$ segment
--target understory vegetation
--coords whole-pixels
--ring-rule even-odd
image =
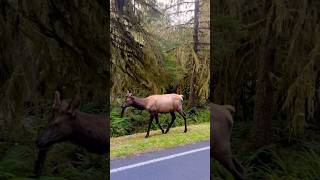
[[[84,149],[78,146],[72,145],[69,143],[62,144],[58,144],[48,153],[47,160],[44,167],[43,174],[39,179],[42,180],[84,180],[105,179],[106,175],[105,171],[109,168],[107,162],[104,157],[100,155],[96,155],[89,153]],[[36,154],[34,147],[30,145],[14,144],[0,144],[1,148],[0,157],[0,179],[4,180],[8,179],[21,180],[32,180],[38,178],[32,178],[33,174],[34,160],[35,162]]]
[[[254,149],[248,149],[246,144],[244,143],[250,130],[252,127],[253,123],[249,121],[235,121],[232,137],[232,146],[235,157],[241,162],[245,169],[246,179],[250,180],[261,179],[297,179],[317,179],[320,175],[320,136],[319,134],[320,126],[311,126],[305,130],[305,136],[295,139],[288,140],[287,135],[282,132],[283,126],[279,125],[273,128],[274,135],[274,143]],[[213,159],[211,161],[212,179],[227,180],[232,180],[233,178],[226,170]]]

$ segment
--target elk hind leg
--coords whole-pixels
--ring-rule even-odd
[[[186,114],[181,110],[177,112],[183,117],[185,126],[184,132],[186,133],[187,131],[187,127]]]
[[[163,135],[164,131],[161,126],[159,122],[158,115],[156,112],[155,116],[156,122],[161,130],[161,131]]]
[[[227,150],[223,152],[219,151],[218,151],[219,153],[216,152],[215,155],[216,153],[215,159],[225,168],[231,173],[236,180],[243,180],[244,178],[243,172],[239,171],[235,164],[234,165],[234,160],[232,158],[232,153]],[[238,165],[240,166],[241,165],[237,164]]]

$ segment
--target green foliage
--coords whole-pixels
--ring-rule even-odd
[[[215,28],[214,41],[212,42],[213,46],[212,48],[216,50],[214,52],[213,50],[213,55],[214,61],[211,61],[215,64],[214,68],[218,68],[222,67],[217,65],[221,64],[224,61],[228,60],[231,56],[235,54],[234,50],[239,48],[241,44],[240,41],[241,40],[247,37],[247,31],[241,27],[243,26],[241,23],[236,17],[224,16],[216,16],[211,19],[212,26]]]
[[[293,1],[287,2],[274,0],[268,1],[276,9],[274,21],[270,22],[273,8],[265,9],[268,12],[262,13],[265,1],[258,1],[253,3],[246,0],[242,0],[235,2],[230,0],[213,2],[214,10],[214,14],[211,25],[214,30],[212,41],[213,49],[213,58],[212,65],[214,73],[212,73],[217,83],[214,95],[214,101],[217,103],[223,103],[234,104],[237,110],[236,116],[242,119],[251,119],[255,107],[251,100],[255,98],[256,89],[255,85],[258,75],[257,66],[264,55],[261,50],[265,48],[261,41],[265,36],[267,31],[266,24],[270,23],[274,29],[275,47],[274,60],[275,64],[272,71],[267,74],[272,82],[274,94],[273,97],[274,116],[282,115],[286,116],[285,120],[289,128],[291,138],[302,137],[304,130],[312,120],[316,109],[315,105],[318,101],[315,96],[317,74],[320,68],[319,63],[319,49],[320,45],[318,16],[319,12],[319,4],[315,1]]]
[[[177,86],[185,76],[186,75],[186,71],[185,67],[182,66],[176,62],[174,55],[173,55],[169,53],[167,54],[165,54],[165,58],[164,65],[165,73],[163,77],[163,81],[165,81],[166,85],[166,87],[173,86]]]
[[[211,177],[211,179],[218,180],[233,180],[233,178],[231,174],[219,164],[218,163],[216,160],[212,159],[210,161]]]
[[[320,137],[318,133],[318,129],[307,129],[303,138],[293,140],[289,141],[289,130],[284,133],[276,133],[278,129],[283,129],[279,123],[273,130],[275,142],[272,144],[256,149],[248,149],[245,143],[247,135],[250,130],[253,123],[246,121],[238,122],[240,121],[235,121],[232,137],[232,150],[236,158],[241,162],[245,169],[246,179],[250,180],[263,179],[271,180],[282,179],[316,179],[320,174],[320,147],[319,143]],[[227,171],[213,159],[211,159],[211,171],[213,179],[233,179],[230,173]]]
[[[313,147],[303,147],[305,148],[290,147],[285,149],[277,144],[272,146],[266,146],[260,149],[253,153],[245,163],[246,167],[247,176],[251,179],[259,179],[263,178],[270,179],[313,179],[320,176],[320,165],[319,161],[320,159],[319,148],[317,154],[313,149]],[[266,162],[262,159],[267,159],[267,162]]]
[[[23,176],[24,175],[29,176],[32,171],[32,160],[30,160],[30,156],[31,157],[35,157],[31,154],[33,153],[31,149],[25,146],[14,146],[10,148],[0,160],[0,179],[6,179]],[[29,161],[26,161],[26,159],[29,159]]]
[[[106,178],[106,173],[108,164],[104,157],[100,155],[94,155],[87,152],[83,149],[78,147],[78,146],[67,144],[63,144],[57,145],[49,151],[45,165],[43,175],[39,178],[45,180],[55,179],[82,180],[89,180],[102,179]],[[36,155],[34,147],[30,146],[22,145],[10,145],[7,150],[0,159],[0,179],[6,180],[7,179],[32,179],[27,177],[31,177],[32,175]]]
[[[111,135],[116,137],[119,136],[131,134],[129,133],[134,130],[133,129],[133,128],[131,120],[127,117],[120,118],[121,109],[117,108],[114,108],[111,112],[110,118],[111,120]]]

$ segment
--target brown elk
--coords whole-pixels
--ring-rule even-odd
[[[175,112],[177,112],[183,117],[185,126],[184,132],[187,132],[187,128],[186,115],[183,111],[182,107],[183,95],[174,94],[152,95],[145,98],[139,98],[132,95],[132,94],[133,93],[127,92],[126,99],[121,106],[122,109],[121,116],[122,117],[126,108],[130,106],[134,107],[140,110],[147,110],[150,114],[150,118],[147,133],[145,137],[149,137],[149,134],[152,122],[155,117],[156,122],[163,133],[168,133],[175,119],[176,119]],[[172,117],[172,119],[167,128],[165,132],[164,131],[161,126],[158,119],[158,113],[170,113]]]
[[[233,122],[233,118],[231,113],[235,113],[235,108],[230,105],[219,105],[211,103],[210,105],[211,121],[211,157],[213,157],[231,173],[235,179],[240,180],[244,180],[244,170],[241,164],[237,160],[233,158],[231,150],[230,137],[232,132]]]
[[[108,121],[107,117],[90,114],[82,112],[77,109],[80,103],[79,98],[73,98],[69,105],[65,100],[61,101],[60,97],[59,92],[55,92],[55,97],[53,107],[53,111],[55,115],[55,118],[38,138],[36,144],[38,152],[38,156],[34,168],[34,172],[36,176],[40,175],[42,166],[43,166],[48,149],[53,145],[60,142],[70,141],[70,142],[81,146],[85,148],[90,152],[98,154],[106,154],[109,148],[108,145],[109,140],[108,135]]]

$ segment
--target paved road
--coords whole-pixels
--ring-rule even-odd
[[[111,172],[111,180],[210,180],[210,173],[209,175],[210,168],[210,148],[209,150],[210,142],[208,141],[205,141],[194,144],[192,144],[174,148],[148,153],[126,158],[127,159],[112,160],[110,174]]]

